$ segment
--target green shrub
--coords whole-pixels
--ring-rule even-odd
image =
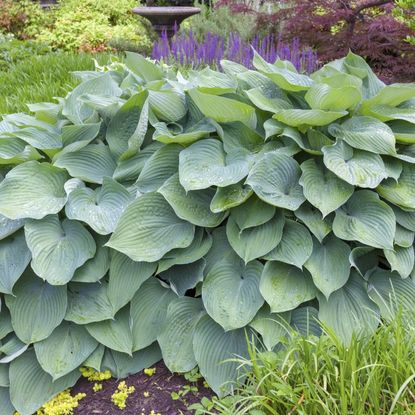
[[[222,63],[225,73],[210,70],[190,71],[187,79],[136,54],[128,54],[125,62],[78,74],[83,82],[61,101],[30,106],[35,115],[16,114],[6,116],[0,126],[0,157],[4,179],[0,185],[1,243],[2,272],[0,276],[1,403],[10,399],[8,415],[16,409],[23,415],[30,415],[48,398],[78,381],[80,365],[111,371],[121,378],[162,358],[172,372],[186,372],[197,365],[213,390],[221,396],[229,393],[239,372],[237,362],[226,360],[233,356],[248,357],[246,336],[255,331],[269,351],[279,345],[281,321],[299,328],[313,324],[308,315],[316,316],[347,345],[354,336],[361,338],[374,333],[381,318],[390,320],[400,306],[405,314],[414,308],[415,284],[410,277],[414,267],[415,157],[414,84],[383,85],[362,58],[351,53],[309,76],[298,73],[290,62],[267,63],[256,55],[254,62],[257,72],[228,61]]]
[[[151,44],[149,36],[148,25],[143,24],[141,20],[134,16],[131,11],[137,4],[136,0],[123,0],[115,2],[111,0],[61,0],[58,7],[54,8],[51,12],[53,23],[41,30],[37,39],[45,43],[49,43],[52,47],[69,51],[82,51],[87,52],[108,50],[108,41],[119,38],[139,44],[142,50],[151,50]]]

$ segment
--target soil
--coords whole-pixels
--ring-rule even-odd
[[[151,376],[146,375],[142,371],[125,379],[127,386],[135,386],[135,392],[129,396],[126,402],[126,407],[123,411],[113,404],[111,400],[111,396],[116,390],[120,380],[112,379],[102,382],[103,389],[95,393],[92,389],[94,383],[82,378],[71,390],[72,394],[85,393],[87,396],[79,402],[78,408],[74,411],[74,415],[151,415],[155,414],[166,415],[192,415],[194,412],[187,409],[189,405],[200,402],[203,397],[212,397],[213,392],[203,386],[203,381],[193,382],[187,380],[182,376],[177,374],[173,374],[160,362],[154,366],[157,372]],[[178,392],[183,389],[185,385],[196,386],[199,392],[190,392],[176,401],[171,398],[171,392]],[[148,397],[144,396],[144,392],[149,393]]]

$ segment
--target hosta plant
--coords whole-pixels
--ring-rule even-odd
[[[222,396],[230,392],[238,371],[238,363],[229,359],[247,355],[247,339],[257,339],[264,349],[274,349],[288,324],[302,332],[318,333],[318,318],[345,342],[374,332],[381,318],[390,320],[398,309],[413,311],[415,288],[411,275],[414,267],[415,203],[415,84],[383,84],[360,57],[351,53],[308,76],[297,72],[290,62],[278,60],[272,65],[255,56],[255,71],[225,60],[222,73],[207,69],[182,75],[131,53],[124,62],[93,72],[78,73],[83,82],[60,102],[30,105],[31,114],[8,114],[0,124],[0,160],[2,176],[0,186],[0,398],[2,415],[11,415],[15,411],[29,415],[52,396],[76,383],[82,366],[111,371],[117,378],[126,376],[162,359],[172,372],[186,372],[197,366],[215,392]]]

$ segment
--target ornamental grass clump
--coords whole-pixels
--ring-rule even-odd
[[[0,156],[2,179],[0,186],[0,343],[0,401],[4,415],[30,415],[56,394],[72,386],[81,377],[80,366],[121,378],[151,366],[161,358],[172,372],[187,372],[197,366],[212,389],[221,397],[232,391],[232,381],[242,375],[237,361],[228,359],[248,356],[247,338],[258,337],[265,348],[272,351],[278,344],[287,324],[298,330],[316,327],[315,318],[328,327],[347,345],[353,336],[366,337],[375,331],[381,319],[390,320],[398,309],[410,320],[415,301],[415,286],[411,276],[414,267],[415,203],[415,84],[383,85],[361,57],[352,54],[328,64],[310,76],[299,73],[290,62],[277,59],[272,65],[256,54],[253,61],[256,71],[226,60],[221,62],[224,73],[208,69],[190,72],[185,76],[131,53],[124,63],[78,74],[82,81],[64,100],[30,105],[31,114],[6,115],[0,125]]]

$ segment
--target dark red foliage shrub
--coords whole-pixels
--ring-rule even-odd
[[[0,31],[4,32],[15,33],[19,33],[23,32],[24,27],[28,19],[26,13],[18,8],[13,0],[0,0]]]
[[[415,81],[415,48],[404,40],[407,36],[413,34],[408,26],[394,17],[392,11],[395,6],[393,0],[293,0],[282,2],[284,6],[272,13],[257,11],[249,0],[220,0],[219,5],[227,5],[234,13],[256,13],[258,29],[279,33],[283,41],[289,41],[297,37],[303,46],[309,46],[316,49],[320,60],[324,62],[338,58],[345,55],[349,49],[365,58],[376,71],[380,77],[387,81]]]

